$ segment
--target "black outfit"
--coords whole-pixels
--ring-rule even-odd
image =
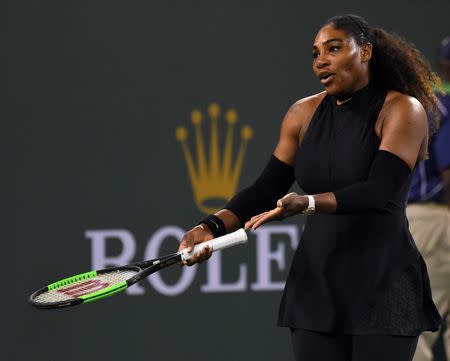
[[[339,335],[315,332],[301,329],[296,329],[291,332],[292,342],[295,360],[300,361],[397,361],[409,361],[413,358],[417,343],[418,337],[414,336],[371,335]]]
[[[400,182],[401,186],[392,198],[383,207],[342,214],[319,214],[308,216],[302,238],[294,256],[282,299],[279,314],[279,326],[338,334],[365,335],[389,335],[416,336],[425,330],[435,330],[439,328],[440,317],[432,301],[426,267],[409,232],[405,211],[406,199],[410,184],[411,172]],[[375,132],[375,124],[388,92],[369,85],[353,94],[351,100],[341,105],[337,105],[336,98],[328,95],[323,99],[313,116],[296,159],[295,174],[300,187],[308,194],[336,192],[347,187],[367,180],[371,166],[379,147],[380,141]]]

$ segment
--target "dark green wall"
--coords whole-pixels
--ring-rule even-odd
[[[136,246],[133,260],[143,259],[148,242],[162,227],[175,226],[186,230],[203,216],[195,203],[183,154],[175,135],[176,127],[185,126],[189,133],[190,147],[194,146],[190,112],[194,109],[205,111],[210,103],[217,102],[223,110],[235,108],[240,116],[235,131],[235,153],[238,147],[240,127],[249,124],[254,134],[247,147],[239,187],[251,182],[265,164],[277,140],[280,120],[290,105],[299,98],[321,90],[310,69],[310,47],[320,24],[333,14],[351,12],[361,14],[371,22],[396,32],[414,42],[431,60],[440,39],[449,33],[450,4],[447,0],[362,2],[354,0],[337,2],[265,1],[90,1],[10,1],[2,28],[4,71],[7,94],[2,100],[1,121],[3,177],[5,193],[3,255],[7,268],[5,285],[14,291],[2,291],[6,354],[5,360],[154,360],[166,361],[178,359],[202,361],[292,360],[288,330],[276,328],[276,315],[281,292],[277,290],[254,291],[251,287],[258,277],[255,236],[247,246],[230,250],[222,255],[223,282],[235,282],[239,276],[239,264],[245,264],[247,277],[245,289],[237,292],[214,293],[201,291],[209,276],[206,264],[200,265],[190,287],[178,296],[164,296],[144,281],[144,295],[121,296],[75,309],[46,312],[34,310],[26,302],[30,292],[61,277],[88,270],[93,266],[91,243],[86,231],[122,230],[133,236]],[[290,238],[283,232],[271,238],[272,252],[278,251],[279,262],[271,261],[271,277],[279,283],[286,274],[293,251]],[[106,249],[111,258],[122,252],[120,241],[109,239]],[[181,270],[166,271],[161,277],[169,284],[177,284]],[[304,221],[299,217],[283,224],[300,231]],[[168,236],[161,252],[176,248],[176,239]],[[222,144],[226,127],[220,118],[220,135]]]

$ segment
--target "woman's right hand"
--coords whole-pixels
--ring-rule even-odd
[[[202,224],[196,226],[184,234],[179,246],[178,251],[180,251],[187,248],[188,252],[191,253],[195,245],[215,238],[206,225]],[[197,263],[200,263],[206,260],[212,255],[212,251],[211,247],[205,247],[202,251],[198,252],[189,259],[181,264],[190,266]]]
[[[269,211],[260,214],[253,217],[248,221],[246,222],[245,227],[246,229],[250,228],[254,230],[266,223],[275,220],[280,220],[297,214],[301,214],[308,206],[308,199],[305,195],[300,195],[294,192],[292,192],[277,201],[277,207]]]

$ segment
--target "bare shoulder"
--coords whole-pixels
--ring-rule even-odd
[[[392,90],[388,92],[382,111],[389,115],[403,115],[408,118],[413,115],[426,117],[426,113],[424,108],[422,104],[414,97],[400,93],[401,92],[393,91]]]
[[[299,117],[311,117],[317,108],[320,103],[326,95],[325,91],[297,100],[289,109],[288,113],[292,112]]]
[[[280,160],[290,165],[293,165],[296,153],[301,142],[306,128],[307,128],[311,118],[321,101],[325,96],[325,92],[324,92],[303,98],[295,102],[288,110],[282,122],[279,140],[277,145],[274,151],[274,155]]]
[[[414,97],[406,95],[396,91],[390,90],[387,95],[385,102],[380,113],[379,120],[381,122],[380,127],[380,136],[382,132],[381,130],[387,127],[416,127],[424,129],[428,127],[426,112],[422,104]]]
[[[326,95],[325,91],[298,100],[290,107],[283,121],[283,125],[287,125],[290,127],[295,127],[299,135],[308,126],[311,119],[313,115],[320,103]]]
[[[377,133],[381,139],[380,149],[389,151],[395,154],[406,162],[412,170],[417,161],[425,157],[427,152],[428,132],[428,124],[426,111],[421,103],[416,98],[394,91],[389,91],[378,120],[380,124],[377,130]]]

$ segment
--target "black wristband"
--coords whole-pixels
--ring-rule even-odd
[[[222,236],[226,234],[226,230],[225,225],[221,219],[215,215],[211,214],[212,215],[209,215],[198,223],[199,224],[205,224],[211,232],[215,238]]]

